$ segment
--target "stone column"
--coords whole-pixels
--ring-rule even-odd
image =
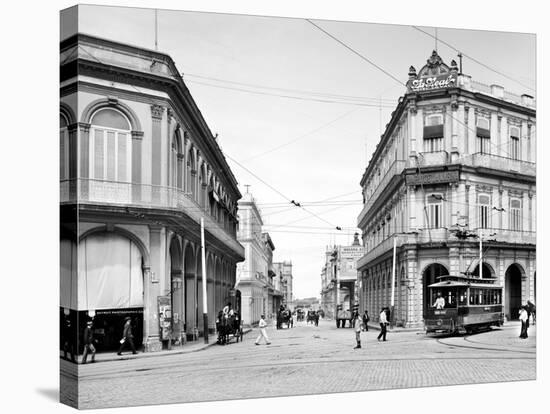
[[[141,131],[131,131],[132,141],[132,167],[131,179],[132,185],[132,198],[131,198],[134,203],[140,203],[142,200],[142,145],[144,133]]]
[[[79,174],[80,188],[78,196],[80,200],[85,201],[89,200],[89,186],[90,172],[89,157],[90,159],[89,149],[90,143],[89,138],[90,124],[86,123],[79,123],[79,153],[80,151],[79,158],[80,169]]]
[[[510,145],[506,145],[507,142],[509,142],[508,119],[506,116],[501,116],[500,134],[500,139],[498,143],[499,145],[498,152],[498,156],[509,157],[508,153],[510,149]]]
[[[477,152],[476,145],[476,134],[475,113],[474,108],[468,107],[467,112],[468,137],[468,154],[473,154]]]
[[[78,159],[78,124],[73,124],[68,127],[69,166],[68,164],[69,191],[69,200],[76,201],[79,196],[77,192]]]
[[[498,137],[499,133],[498,128],[498,116],[496,112],[491,112],[490,119],[490,138],[491,142],[490,149],[489,148],[490,154],[500,155],[499,154],[500,147],[497,147],[498,141]]]
[[[156,104],[151,105],[152,127],[152,137],[151,158],[152,162],[151,166],[152,178],[151,185],[152,183],[152,199],[155,204],[159,204],[161,197],[161,172],[162,150],[162,127],[161,123],[164,111],[164,107]]]
[[[456,134],[454,142],[454,146],[458,154],[456,155],[461,156],[466,152],[467,138],[467,134],[466,129],[464,124],[465,114],[465,110],[464,103],[460,102],[457,109],[453,114],[455,118],[454,122],[456,126],[455,132]]]
[[[163,236],[163,228],[159,226],[149,226],[150,240],[150,268],[148,280],[144,280],[144,321],[146,334],[144,340],[144,348],[145,352],[153,352],[160,351],[162,347],[159,335],[159,328],[157,302],[160,294],[160,286],[159,282],[163,276],[164,252],[162,240]]]

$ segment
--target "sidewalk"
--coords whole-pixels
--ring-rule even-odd
[[[217,345],[217,337],[215,334],[209,336],[209,343],[204,343],[204,338],[201,338],[197,341],[189,342],[182,346],[175,346],[170,350],[164,350],[156,352],[139,352],[136,354],[132,354],[131,351],[124,351],[121,356],[117,355],[116,351],[99,353],[96,353],[95,358],[95,363],[113,361],[117,361],[137,359],[160,356],[167,355],[186,354],[201,351],[212,346]],[[253,330],[249,328],[243,328],[243,336]],[[78,355],[77,358],[78,364],[82,364],[82,355]],[[91,358],[89,355],[87,359],[87,364],[90,364]],[[62,359],[63,352],[60,353]]]

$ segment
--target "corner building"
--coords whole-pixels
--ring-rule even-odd
[[[395,306],[392,318],[399,327],[423,327],[423,314],[427,307],[427,286],[435,282],[440,275],[470,272],[479,277],[493,278],[504,287],[503,301],[505,318],[509,320],[517,319],[519,306],[529,299],[536,300],[536,143],[535,130],[536,114],[534,98],[525,94],[520,96],[509,92],[497,85],[484,85],[459,72],[455,61],[447,66],[435,51],[419,71],[411,66],[405,95],[401,97],[361,180],[364,205],[358,219],[366,252],[358,261],[361,292],[361,308],[367,310],[375,320],[381,307],[391,305],[392,261],[394,239],[396,244]],[[481,268],[479,251],[480,237],[483,248]]]
[[[215,330],[215,314],[228,300],[239,306],[235,291],[236,263],[244,259],[244,248],[236,241],[237,201],[241,196],[235,179],[217,143],[170,56],[162,53],[81,34],[77,34],[61,42],[60,173],[61,231],[61,314],[70,317],[81,333],[87,318],[93,318],[99,352],[116,349],[122,333],[123,317],[133,317],[135,343],[146,351],[156,351],[167,345],[179,345]],[[208,325],[204,327],[200,221],[202,216],[205,225]]]

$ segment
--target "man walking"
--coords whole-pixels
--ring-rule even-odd
[[[93,335],[93,328],[92,330],[93,321],[89,320],[83,334],[84,350],[82,364],[86,364],[87,358],[89,351],[91,354],[91,362],[94,363],[95,359],[96,350],[93,344],[94,340]]]
[[[529,338],[528,337],[528,314],[526,309],[522,306],[519,310],[519,318],[521,322],[521,330],[519,338],[523,339]]]
[[[355,311],[354,314],[352,325],[355,331],[356,337],[356,341],[357,343],[354,349],[358,349],[361,348],[361,340],[360,335],[362,328],[362,322],[358,312],[359,311]]]
[[[131,317],[126,317],[125,319],[125,323],[123,331],[123,337],[121,340],[121,345],[117,354],[118,356],[122,355],[122,351],[127,343],[130,345],[133,354],[137,354],[133,341],[133,338],[131,322]]]
[[[388,324],[385,308],[382,308],[379,316],[379,320],[381,328],[381,331],[377,338],[379,342],[381,337],[382,339],[383,337],[383,341],[386,341],[387,324]]]
[[[363,329],[364,331],[368,331],[368,323],[370,320],[368,313],[368,310],[365,310],[363,316],[362,315],[363,323]]]
[[[265,320],[265,315],[262,314],[260,319],[259,324],[260,333],[255,342],[255,345],[260,345],[260,342],[262,338],[264,338],[267,346],[271,343],[267,335],[266,328],[267,324]]]

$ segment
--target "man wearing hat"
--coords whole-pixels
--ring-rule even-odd
[[[125,322],[123,332],[123,337],[120,342],[121,342],[121,345],[117,354],[117,355],[121,355],[126,343],[130,345],[133,354],[137,354],[133,341],[133,338],[131,322],[131,316],[130,318],[129,316],[125,318]]]
[[[93,344],[94,340],[93,335],[93,328],[92,330],[93,321],[88,319],[86,328],[84,330],[83,336],[84,350],[82,364],[86,364],[88,353],[89,351],[91,354],[91,362],[94,363],[95,361],[95,356],[96,350]]]

